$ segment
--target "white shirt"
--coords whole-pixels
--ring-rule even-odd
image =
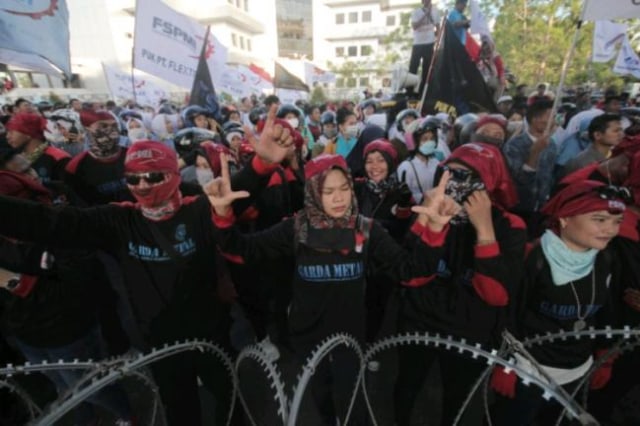
[[[431,19],[427,18],[421,23],[419,27],[413,30],[413,45],[422,44],[432,44],[436,41],[435,30],[440,18],[437,9],[431,7]],[[425,11],[422,7],[414,10],[411,17],[412,28],[413,28],[413,24],[419,22],[425,15]]]
[[[399,167],[397,173],[400,180],[406,183],[412,193],[414,200],[418,203],[422,202],[424,192],[433,188],[434,178],[439,161],[432,156],[426,162],[416,156],[412,160],[406,159]]]

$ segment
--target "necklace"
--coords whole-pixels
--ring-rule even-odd
[[[577,319],[573,325],[573,330],[576,332],[581,331],[586,328],[586,323],[585,319],[587,318],[589,311],[589,307],[594,305],[595,299],[595,264],[592,271],[592,282],[591,301],[584,313],[584,315],[581,315],[582,306],[575,288],[573,281],[570,282],[571,288],[573,293],[576,300],[577,315]]]

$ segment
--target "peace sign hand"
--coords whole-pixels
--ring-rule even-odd
[[[447,169],[443,174],[438,186],[428,191],[424,194],[424,198],[422,204],[417,206],[412,206],[412,211],[419,214],[417,219],[420,224],[424,226],[428,225],[432,231],[439,232],[448,224],[452,217],[456,215],[461,210],[461,206],[457,203],[449,196],[445,194],[445,188],[451,176]]]
[[[246,191],[233,191],[231,187],[229,168],[228,163],[230,157],[226,154],[221,154],[221,176],[215,179],[205,186],[204,191],[208,198],[211,205],[214,209],[216,215],[220,217],[228,217],[231,212],[231,206],[234,201],[238,199],[247,198],[251,195]]]
[[[264,127],[257,140],[251,129],[245,126],[245,133],[249,142],[254,149],[257,156],[266,163],[275,164],[282,162],[286,157],[290,146],[293,146],[293,136],[289,130],[276,122],[276,117],[278,106],[274,104],[270,108],[268,112]]]

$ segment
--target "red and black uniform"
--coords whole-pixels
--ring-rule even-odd
[[[0,212],[6,212],[0,221],[0,234],[26,241],[36,241],[55,247],[81,247],[98,248],[113,254],[122,265],[126,286],[135,314],[148,346],[156,346],[190,338],[207,338],[225,344],[228,338],[228,311],[216,298],[215,248],[210,205],[206,197],[185,198],[173,215],[160,221],[149,220],[135,204],[110,205],[84,209],[68,207],[57,209],[0,196]],[[229,403],[230,394],[224,369],[194,353],[187,353],[156,363],[152,368],[171,424],[199,424],[200,412],[196,376],[200,377],[222,406]],[[259,175],[256,169],[264,173],[264,167],[254,160],[255,167],[247,167],[233,178],[232,187],[255,192],[265,185],[266,177]],[[226,417],[225,410],[220,410],[218,422]],[[167,162],[175,165],[177,175],[177,162],[168,157]],[[240,202],[238,209],[247,207]]]
[[[109,159],[99,159],[92,156],[86,151],[74,157],[66,166],[65,182],[80,198],[84,205],[91,206],[107,204],[112,202],[135,201],[126,185],[124,177],[124,164],[126,156],[126,149],[122,148],[117,156]]]

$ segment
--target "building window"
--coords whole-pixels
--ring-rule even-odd
[[[369,77],[361,77],[360,80],[360,85],[361,87],[365,87],[369,86]]]
[[[248,0],[243,0],[243,7],[244,11],[247,11],[248,13]]]
[[[360,55],[363,56],[370,56],[372,53],[372,47],[369,45],[362,45],[360,48]]]
[[[244,50],[245,48],[245,40],[243,36],[240,36],[239,39],[240,45],[240,49]]]
[[[234,4],[234,0],[228,0],[228,3],[232,5]]]
[[[357,23],[358,21],[358,12],[350,12],[348,18],[348,22],[352,24],[353,23]]]
[[[343,88],[345,85],[345,79],[340,77],[338,78],[336,78],[336,87],[341,88]]]
[[[349,46],[348,49],[348,56],[353,57],[357,56],[358,52],[358,47],[356,46]]]
[[[231,34],[231,39],[233,47],[237,47],[237,35],[234,33]]]
[[[344,13],[339,13],[335,15],[336,24],[340,25],[345,23],[345,17]]]
[[[386,25],[389,26],[395,26],[396,24],[396,16],[394,15],[388,15],[386,18]]]
[[[335,50],[336,57],[343,57],[344,55],[344,47],[336,47]]]
[[[252,40],[248,39],[246,41],[247,50],[250,51],[252,50],[252,46],[251,41]]]
[[[240,8],[241,6],[241,0],[235,0],[235,3],[236,7]]]
[[[363,11],[362,14],[362,22],[371,22],[372,18],[372,12],[370,11]]]
[[[346,80],[346,86],[350,88],[353,88],[357,86],[357,78],[353,77],[351,77]]]

